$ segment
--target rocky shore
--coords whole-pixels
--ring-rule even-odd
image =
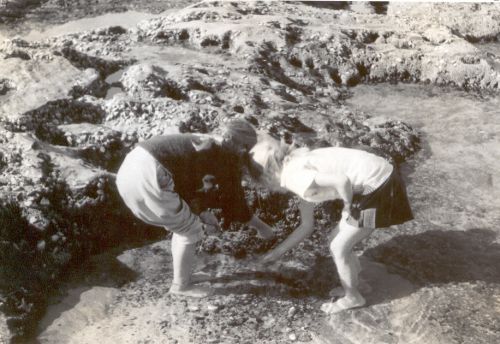
[[[420,133],[405,122],[390,118],[382,119],[349,107],[346,101],[355,85],[382,83],[414,83],[459,89],[478,94],[496,94],[500,87],[500,57],[477,48],[473,43],[498,41],[500,37],[500,8],[498,4],[415,4],[393,3],[383,6],[361,3],[327,6],[313,2],[229,2],[205,1],[141,23],[132,29],[115,26],[32,42],[18,37],[0,42],[0,228],[0,304],[9,330],[2,330],[4,321],[0,317],[0,335],[20,343],[34,335],[52,289],[87,257],[127,243],[157,239],[166,235],[135,220],[121,203],[114,186],[114,174],[124,156],[137,142],[161,133],[188,132],[209,133],[230,118],[244,117],[261,129],[286,140],[313,147],[329,145],[369,146],[399,164],[413,158],[422,146]],[[191,339],[200,342],[205,324],[220,341],[229,343],[239,325],[246,324],[249,333],[263,327],[261,342],[315,341],[308,328],[316,328],[313,319],[319,315],[313,308],[335,282],[333,275],[320,280],[305,268],[282,268],[269,274],[279,300],[269,311],[269,317],[251,313],[259,293],[269,285],[255,286],[205,311],[214,317],[193,318],[191,326],[197,330]],[[263,252],[273,244],[260,241],[250,229],[235,225],[227,231],[203,241],[199,251],[239,259]],[[297,221],[295,199],[247,188],[248,201],[259,215],[279,228],[278,240],[284,237]],[[306,245],[294,253],[295,264],[318,269],[331,265],[323,242],[328,226],[338,218],[338,203],[324,205],[317,210],[318,231]],[[154,295],[164,294],[169,276],[145,278]],[[197,313],[202,305],[192,306],[166,298],[184,312]],[[273,330],[301,326],[302,331],[288,331],[283,340]],[[373,256],[383,263],[389,253],[375,249]],[[283,295],[302,298],[299,302],[286,300]],[[277,320],[277,314],[287,313],[286,321]],[[231,310],[230,305],[243,305],[239,311]],[[172,322],[163,324],[166,329],[178,326]],[[146,286],[137,281],[132,290]],[[224,272],[236,273],[238,263],[234,267]],[[404,256],[400,251],[389,254]]]

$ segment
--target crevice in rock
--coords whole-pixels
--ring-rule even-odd
[[[327,68],[329,75],[334,82],[338,85],[342,84],[342,80],[338,69],[337,68],[327,67]]]
[[[278,87],[273,88],[273,92],[277,95],[279,96],[283,99],[290,102],[297,103],[298,103],[298,101],[296,97],[295,97],[287,91],[287,87],[283,85],[276,86]]]
[[[185,81],[185,87],[189,90],[197,90],[207,92],[212,94],[216,93],[216,92],[213,87],[212,87],[201,82],[197,80],[192,77],[188,77]]]
[[[313,59],[310,57],[309,57],[305,59],[305,65],[310,69],[314,69],[315,66],[314,63]]]
[[[173,80],[167,78],[168,73],[160,67],[155,65],[143,64],[130,66],[121,78],[121,84],[128,93],[135,96],[148,98],[167,97],[176,100],[186,100],[188,97],[183,87]],[[195,86],[199,86],[203,88],[202,84],[194,84]]]
[[[287,115],[285,116],[276,116],[270,119],[266,125],[266,130],[272,135],[278,138],[283,139],[288,143],[291,144],[296,134],[314,134],[315,132],[313,129],[303,123],[300,119],[293,115]]]
[[[0,173],[2,173],[2,171],[3,171],[6,166],[7,168],[8,163],[5,157],[3,152],[0,151]]]
[[[340,29],[341,33],[348,37],[349,39],[354,40],[357,38],[358,32],[356,30],[352,29]]]
[[[25,113],[17,122],[5,122],[6,129],[16,132],[34,130],[43,136],[48,135],[50,138],[54,129],[55,131],[54,135],[58,138],[57,130],[57,126],[61,124],[79,123],[83,122],[96,123],[100,123],[103,119],[105,115],[105,111],[98,106],[77,100],[57,100],[49,102],[40,108]]]
[[[276,50],[272,43],[268,42],[264,42],[261,47],[253,58],[249,68],[250,71],[265,75],[272,79],[276,80],[284,85],[297,90],[305,94],[312,94],[312,86],[300,84],[286,75],[281,66],[279,61],[279,57],[276,53]]]
[[[470,43],[475,44],[483,43],[498,42],[500,41],[500,33],[492,34],[480,35],[464,34],[461,32],[456,28],[450,28],[451,33],[456,36],[461,38],[464,39]]]
[[[8,79],[3,78],[1,79],[0,80],[0,96],[7,94],[10,90],[14,90],[15,88],[12,81]]]
[[[189,33],[187,29],[182,29],[181,32],[180,32],[178,37],[180,41],[184,41],[189,39],[190,37]]]
[[[240,105],[236,105],[234,106],[233,107],[233,111],[235,111],[235,112],[243,114],[244,112],[244,107]]]
[[[69,47],[64,47],[61,51],[62,55],[72,64],[76,67],[80,69],[93,68],[97,70],[101,76],[102,79],[105,79],[108,75],[112,74],[127,65],[133,63],[133,61],[112,61],[106,60],[93,56],[87,55],[73,48]]]
[[[231,40],[231,31],[226,31],[228,32],[225,32],[222,38],[222,42],[221,47],[223,49],[228,49],[230,48]]]
[[[203,38],[200,43],[201,48],[202,47],[219,46],[221,43],[219,38],[215,36],[209,36],[204,38]]]
[[[254,94],[252,97],[252,101],[254,105],[258,108],[263,109],[268,109],[269,107],[269,105],[265,102],[263,100],[261,96],[257,94]]]
[[[184,133],[192,133],[190,132],[199,133],[208,133],[212,131],[219,126],[217,115],[219,114],[213,112],[209,113],[191,112],[187,120],[184,120],[179,123],[179,132]]]
[[[267,13],[268,9],[265,3],[261,3],[257,2],[254,6],[249,6],[244,2],[231,2],[231,4],[234,8],[236,12],[242,15],[263,15]],[[217,7],[221,6],[218,2],[214,2],[211,4],[213,4]]]
[[[4,59],[14,58],[18,58],[24,60],[31,60],[31,56],[26,52],[22,50],[15,50],[5,55]]]
[[[370,44],[375,42],[379,37],[379,33],[371,31],[362,31],[358,36],[358,40],[363,43],[366,44]]]
[[[77,99],[85,95],[90,95],[99,98],[104,98],[106,95],[109,88],[114,85],[109,85],[105,83],[103,79],[99,78],[86,87],[80,86],[75,86],[70,90],[69,94],[73,99]]]
[[[345,83],[346,83],[347,86],[352,87],[357,85],[361,82],[359,74],[355,73],[356,74],[351,74],[347,79]]]
[[[362,63],[358,63],[357,62],[356,67],[359,73],[359,77],[363,79],[367,78],[368,75],[369,77],[369,67],[365,66],[366,65]]]
[[[370,1],[369,3],[373,8],[376,14],[379,14],[386,15],[388,10],[389,1]]]
[[[476,36],[468,34],[462,37],[470,43],[481,43],[498,42],[499,40],[500,32],[499,34],[493,35]]]
[[[314,7],[327,9],[338,10],[347,10],[351,7],[350,2],[346,1],[301,1],[303,4]]]
[[[176,100],[182,100],[187,98],[187,96],[186,96],[175,82],[168,80],[167,80],[161,88],[161,93],[159,94],[170,98]]]
[[[108,36],[118,35],[122,35],[128,32],[127,29],[126,29],[121,26],[111,26],[109,27],[97,30],[97,34],[99,35]]]
[[[303,65],[301,59],[294,55],[292,55],[292,56],[288,58],[288,62],[293,66],[298,68],[302,68]]]
[[[481,59],[480,58],[479,56],[462,56],[460,59],[461,62],[465,64],[479,64]]]
[[[300,42],[303,30],[297,27],[289,25],[287,25],[285,29],[285,39],[286,43],[290,46],[292,46]]]

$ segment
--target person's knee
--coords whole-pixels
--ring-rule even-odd
[[[345,243],[339,240],[335,240],[338,238],[332,240],[329,247],[334,260],[337,262],[342,262],[347,260],[348,259],[349,251],[348,247],[345,244]]]
[[[359,227],[349,223],[347,221],[343,220],[341,220],[338,225],[339,230],[340,232],[349,231],[353,231],[358,229]]]

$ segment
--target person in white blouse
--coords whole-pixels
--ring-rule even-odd
[[[263,133],[259,133],[258,142],[250,152],[255,168],[261,172],[259,181],[269,188],[279,191],[290,191],[300,197],[300,206],[301,224],[282,242],[271,251],[260,257],[259,262],[265,264],[275,261],[310,235],[314,229],[314,204],[325,201],[339,199],[343,201],[342,217],[337,226],[333,229],[329,245],[345,294],[335,302],[324,303],[321,308],[325,313],[336,313],[344,310],[363,306],[366,302],[358,289],[358,278],[361,268],[358,257],[352,252],[353,246],[372,233],[374,229],[403,223],[413,219],[404,184],[400,177],[398,169],[385,159],[363,150],[337,147],[329,147],[312,150],[305,148],[294,148]]]

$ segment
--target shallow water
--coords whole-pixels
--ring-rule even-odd
[[[105,99],[110,99],[114,97],[117,94],[123,93],[123,91],[121,85],[120,80],[125,70],[126,69],[121,69],[116,72],[109,75],[105,80],[105,82],[111,86],[107,91],[106,94]]]
[[[125,70],[123,69],[121,69],[116,72],[109,75],[105,80],[106,83],[111,84],[115,83],[120,81],[120,79],[123,74]]]
[[[113,26],[120,26],[127,29],[133,27],[143,20],[150,19],[168,14],[176,10],[168,10],[159,14],[154,14],[134,11],[130,11],[115,13],[110,13],[90,18],[84,18],[67,22],[63,24],[57,25],[46,26],[39,28],[19,27],[16,33],[8,32],[0,32],[0,40],[6,39],[15,35],[19,35],[24,39],[30,41],[35,41],[57,36],[108,27]]]
[[[115,95],[123,93],[123,90],[119,87],[110,87],[107,92],[105,98],[106,99],[110,99],[114,97]]]

